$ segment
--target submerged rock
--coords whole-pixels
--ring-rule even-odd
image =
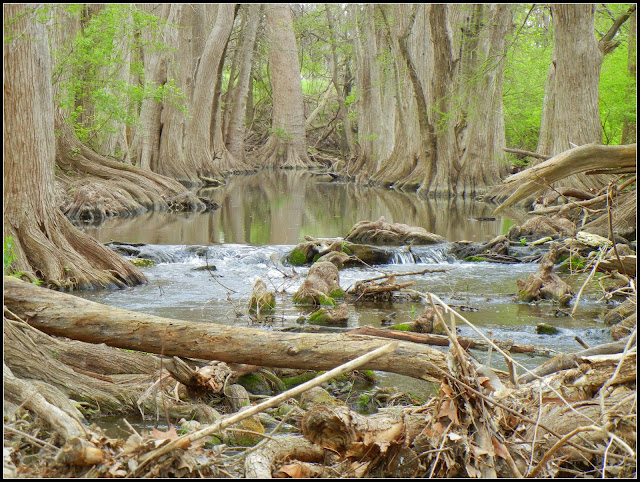
[[[330,325],[345,325],[349,317],[348,305],[344,303],[333,309],[325,308],[321,308],[314,312],[309,317],[308,322],[313,324]]]
[[[380,217],[377,222],[363,221],[356,223],[345,237],[345,240],[350,242],[379,245],[392,245],[396,246],[408,244],[420,245],[425,244],[433,244],[447,241],[444,237],[429,232],[421,227],[409,226],[405,224],[397,223],[393,224],[387,223],[385,217]]]
[[[527,221],[521,226],[512,226],[507,235],[508,239],[518,241],[523,237],[532,240],[538,239],[549,236],[555,239],[562,237],[569,237],[573,236],[576,230],[574,223],[565,218],[557,216],[550,217],[544,216],[535,216]]]

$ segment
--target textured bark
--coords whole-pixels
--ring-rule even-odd
[[[258,164],[262,167],[302,168],[312,167],[314,163],[308,158],[305,134],[304,109],[297,48],[293,28],[290,8],[288,4],[270,4],[265,6],[271,80],[273,95],[273,104],[270,135],[267,142],[258,153]]]
[[[5,142],[3,147],[4,161],[4,211],[4,237],[12,237],[16,257],[11,266],[11,272],[23,272],[25,277],[32,279],[39,278],[57,286],[87,288],[95,286],[137,284],[146,280],[139,270],[89,236],[74,228],[57,207],[58,201],[55,190],[54,170],[56,151],[49,48],[44,26],[36,21],[23,5],[4,5],[4,15],[9,18],[19,17],[13,27],[22,34],[6,44],[3,57],[4,79],[3,131]]]
[[[636,26],[637,12],[635,9],[630,18],[628,49],[628,64],[629,84],[628,92],[631,99],[635,99],[636,71],[637,58],[636,43]],[[635,120],[636,109],[628,118],[625,118],[621,140],[621,144],[635,143],[636,141],[637,133],[636,135],[637,124]],[[628,104],[631,105],[632,101]]]
[[[336,92],[339,106],[338,116],[343,124],[342,132],[343,140],[341,147],[342,154],[349,160],[355,155],[355,144],[351,119],[349,117],[345,103],[344,92],[339,80],[339,64],[336,49],[336,21],[330,4],[325,5],[330,38],[332,82]]]
[[[571,175],[595,169],[609,169],[613,171],[618,168],[635,167],[636,159],[636,144],[617,146],[604,146],[593,144],[570,149],[542,163],[509,177],[505,181],[505,185],[515,192],[496,209],[495,213],[541,190],[547,189],[549,185],[560,179],[566,178]]]
[[[136,130],[132,145],[139,146],[136,156],[136,163],[140,168],[157,172],[160,146],[160,137],[162,130],[161,117],[163,105],[154,99],[143,99],[139,117],[139,126]],[[146,49],[143,54],[143,59],[145,75],[145,82],[155,86],[161,86],[167,82],[167,76],[166,53],[153,49]],[[166,3],[158,9],[153,5],[141,5],[140,8],[156,15],[166,21],[171,7]],[[147,31],[143,30],[141,34],[144,41],[149,42],[153,40]]]
[[[378,170],[381,160],[389,154],[384,144],[390,141],[385,138],[382,121],[385,117],[382,108],[382,93],[380,68],[377,61],[381,41],[375,27],[375,6],[370,4],[362,6],[362,12],[358,11],[359,7],[355,5],[349,6],[350,23],[355,24],[352,33],[354,39],[355,63],[355,79],[358,92],[356,106],[358,122],[358,135],[359,155],[357,160],[347,166],[346,175],[351,176],[359,176],[357,181],[363,181]]]
[[[224,174],[214,163],[214,140],[212,135],[219,126],[214,124],[218,107],[217,103],[219,96],[214,94],[220,90],[221,72],[226,47],[234,22],[236,4],[219,4],[218,8],[215,23],[207,39],[195,76],[195,82],[190,113],[192,117],[185,134],[185,155],[188,163],[195,167],[198,175],[211,178],[220,177]]]
[[[176,84],[185,94],[189,109],[193,82],[192,76],[195,68],[195,60],[202,52],[195,52],[196,43],[192,26],[195,19],[203,14],[199,7],[194,8],[181,4],[171,4],[167,20],[168,24],[165,32],[167,44],[176,50],[167,57],[167,77],[173,78]],[[187,128],[187,119],[185,115],[177,106],[170,104],[164,104],[161,115],[161,135],[158,161],[155,172],[175,179],[185,185],[191,186],[201,184],[198,174],[197,166],[189,162],[185,155],[184,145]]]
[[[253,55],[257,31],[262,9],[260,5],[256,4],[248,5],[248,19],[246,27],[243,32],[243,39],[240,48],[240,64],[237,83],[233,91],[233,98],[229,121],[228,132],[226,143],[230,153],[240,162],[246,162],[245,154],[246,114]]]
[[[461,195],[469,195],[474,196],[485,192],[488,188],[498,184],[507,171],[503,149],[506,143],[502,101],[504,67],[506,55],[506,37],[511,29],[513,20],[513,5],[507,4],[482,5],[486,24],[479,35],[478,56],[473,69],[481,74],[469,90],[466,121],[465,148],[460,161],[460,171],[457,182],[457,192]]]
[[[110,307],[65,294],[41,288],[10,277],[4,277],[5,291],[5,303],[10,310],[25,319],[29,324],[50,335],[67,337],[91,343],[106,343],[112,346],[171,356],[189,357],[257,365],[325,370],[335,367],[386,344],[388,340],[356,335],[315,335],[282,333],[232,326],[197,323],[158,317]],[[447,369],[445,354],[429,347],[399,341],[398,348],[392,353],[371,362],[362,368],[394,372],[430,381],[438,381]]]

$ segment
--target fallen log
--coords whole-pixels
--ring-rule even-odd
[[[50,335],[67,337],[91,343],[102,343],[121,348],[159,354],[265,366],[327,370],[340,365],[386,344],[388,340],[369,336],[340,334],[301,334],[277,332],[234,326],[191,322],[154,316],[111,307],[92,302],[67,294],[39,287],[12,277],[4,277],[5,305],[32,326]],[[445,354],[433,348],[408,342],[399,342],[398,350],[369,363],[362,368],[398,373],[429,381],[439,382],[443,372],[448,372]]]
[[[587,144],[563,152],[544,162],[508,177],[503,183],[504,187],[511,186],[518,187],[513,194],[498,206],[494,212],[494,216],[505,208],[512,205],[528,196],[548,187],[554,182],[570,175],[594,169],[603,169],[630,168],[635,167],[636,159],[636,144],[615,146],[607,146],[592,144]]]

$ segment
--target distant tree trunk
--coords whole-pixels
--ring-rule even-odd
[[[5,45],[3,55],[4,81],[3,130],[4,138],[3,209],[4,237],[11,237],[16,257],[11,264],[10,272],[22,272],[27,279],[42,279],[51,285],[66,289],[131,285],[143,282],[145,278],[138,269],[91,237],[76,229],[57,207],[59,199],[54,176],[56,141],[54,134],[54,108],[52,94],[49,47],[45,26],[34,18],[36,14],[26,4],[5,4],[3,8],[4,18],[15,20],[9,31],[5,29]]]
[[[543,154],[554,156],[571,148],[571,144],[578,146],[602,142],[602,132],[599,108],[599,90],[600,72],[604,55],[614,50],[618,44],[612,40],[620,26],[630,17],[636,7],[631,8],[617,19],[600,41],[595,39],[595,4],[552,4],[553,18],[554,50],[546,86],[540,135],[537,152]],[[583,189],[598,189],[607,183],[608,176],[588,176],[581,174],[570,177],[563,181],[570,185]]]
[[[636,42],[636,18],[637,12],[634,10],[630,20],[628,47],[628,62],[629,84],[628,93],[630,98],[628,105],[630,110],[635,103],[630,99],[635,99],[634,95],[636,87],[636,65],[637,61]],[[636,123],[635,118],[636,110],[634,107],[632,114],[625,117],[621,139],[621,144],[630,144],[636,142]]]
[[[483,193],[489,188],[496,185],[507,172],[507,167],[503,150],[506,144],[502,99],[504,70],[506,55],[506,36],[511,28],[513,20],[513,4],[493,4],[480,6],[485,26],[479,33],[477,56],[473,70],[478,77],[476,81],[471,81],[466,104],[466,122],[465,149],[460,162],[461,166],[458,178],[458,194],[474,196]]]
[[[388,7],[379,6],[387,33],[393,58],[395,94],[395,122],[393,150],[389,156],[380,163],[380,167],[372,178],[374,184],[391,185],[395,188],[415,190],[419,187],[424,177],[424,169],[431,151],[427,147],[429,143],[429,126],[427,114],[427,96],[416,65],[412,59],[414,51],[410,43],[419,43],[421,52],[426,53],[422,43],[427,41],[423,35],[425,29],[416,28],[420,33],[419,40],[408,35],[413,31],[417,16],[423,13],[423,7],[417,5],[395,4],[392,11],[387,12]]]
[[[232,96],[232,106],[229,118],[228,134],[226,139],[227,147],[232,155],[241,162],[246,162],[245,151],[246,119],[247,104],[250,84],[253,55],[257,31],[260,20],[262,7],[258,4],[248,5],[248,19],[246,23],[246,27],[243,31],[242,42],[240,46],[240,65],[238,73],[238,80]]]
[[[208,37],[197,69],[191,106],[193,107],[190,113],[192,116],[185,134],[185,154],[188,164],[195,166],[199,176],[212,177],[221,177],[223,173],[214,164],[214,141],[213,136],[215,119],[213,113],[219,108],[215,104],[217,100],[215,94],[219,89],[220,75],[224,59],[224,54],[234,22],[236,4],[218,4],[215,23]]]
[[[137,160],[136,164],[143,169],[157,171],[160,146],[160,138],[162,130],[161,118],[163,105],[154,99],[147,98],[142,101],[139,119],[139,126],[136,130],[133,145],[138,147]],[[167,80],[167,73],[166,56],[163,52],[153,49],[144,49],[143,60],[145,75],[145,81],[156,86],[164,85]],[[166,4],[161,6],[159,13],[153,5],[143,4],[139,7],[148,10],[147,13],[153,13],[166,21],[170,10],[170,5]],[[148,32],[142,31],[143,41],[148,42],[152,41]]]
[[[348,166],[346,174],[350,176],[357,176],[357,182],[366,182],[368,177],[377,171],[383,159],[389,155],[393,139],[386,139],[382,95],[382,82],[378,60],[380,49],[381,36],[375,25],[375,5],[366,3],[358,13],[359,6],[350,5],[350,23],[358,25],[353,30],[355,57],[355,74],[357,94],[358,141],[359,149],[358,161]]]
[[[305,168],[313,166],[313,162],[308,158],[305,134],[305,123],[300,68],[290,8],[288,4],[267,4],[265,8],[273,102],[270,136],[258,155],[258,164],[262,167]]]
[[[570,143],[581,145],[595,142],[600,143],[602,139],[602,133],[599,108],[599,80],[603,54],[594,35],[595,19],[595,4],[554,4],[552,6],[554,29],[554,49],[556,61],[554,115],[553,129],[554,135],[553,149],[548,155],[556,155],[571,148]]]
[[[456,194],[457,175],[459,168],[459,162],[452,116],[452,95],[454,91],[454,62],[455,56],[449,23],[449,5],[429,5],[429,21],[432,38],[434,55],[434,63],[431,80],[431,93],[429,105],[428,134],[427,143],[431,151],[427,161],[424,179],[418,191],[418,195],[428,195],[451,196]],[[423,116],[419,109],[418,116]]]
[[[193,19],[201,13],[186,5],[174,3],[170,5],[165,34],[166,43],[175,50],[167,55],[167,78],[173,78],[176,84],[184,93],[187,100],[187,107],[190,111],[190,92],[193,84],[194,58],[201,54],[194,52],[194,45],[192,27]],[[188,163],[185,155],[184,144],[187,128],[187,119],[184,112],[176,105],[165,103],[162,108],[161,119],[161,132],[158,161],[156,169],[157,173],[173,178],[188,186],[201,184],[198,174],[197,166]]]
[[[336,50],[336,44],[337,40],[335,31],[336,27],[336,22],[329,3],[325,7],[326,12],[330,38],[331,60],[331,65],[332,81],[337,94],[339,109],[338,115],[343,124],[341,148],[342,154],[349,159],[355,155],[355,145],[351,121],[346,110],[344,95],[339,80],[339,67],[338,58]]]

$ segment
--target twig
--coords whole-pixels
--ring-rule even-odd
[[[586,285],[590,282],[594,275],[600,262],[604,256],[605,252],[605,249],[600,249],[600,253],[595,263],[591,272],[581,287],[576,297],[575,303],[573,308],[570,314],[571,317],[573,317],[576,311],[582,294]]]
[[[624,275],[628,278],[629,276],[626,271],[625,267],[620,258],[616,245],[614,234],[613,235],[612,214],[610,200],[610,196],[608,195],[607,198],[607,202],[608,222],[610,239],[613,245],[613,249],[618,262],[622,269]],[[609,190],[607,190],[607,195],[609,194]]]
[[[59,448],[45,441],[39,439],[19,430],[8,425],[4,425],[4,430],[8,430],[28,439],[33,442],[44,447],[52,449],[58,451]]]
[[[257,405],[219,421],[208,427],[190,434],[186,434],[147,454],[142,458],[139,466],[130,474],[134,476],[153,460],[169,452],[177,447],[186,447],[194,441],[220,431],[233,424],[239,422],[276,405],[283,401],[296,396],[308,390],[342,374],[353,370],[372,360],[392,352],[397,348],[398,342],[392,342],[329,371],[324,374]]]
[[[589,431],[600,431],[604,432],[619,443],[630,453],[631,457],[636,457],[635,453],[628,444],[615,435],[609,432],[606,428],[593,425],[589,425],[591,426],[579,427],[570,432],[558,440],[550,450],[546,453],[538,464],[531,473],[527,474],[527,478],[535,478],[542,469],[557,450],[561,448],[570,438],[579,433]]]

